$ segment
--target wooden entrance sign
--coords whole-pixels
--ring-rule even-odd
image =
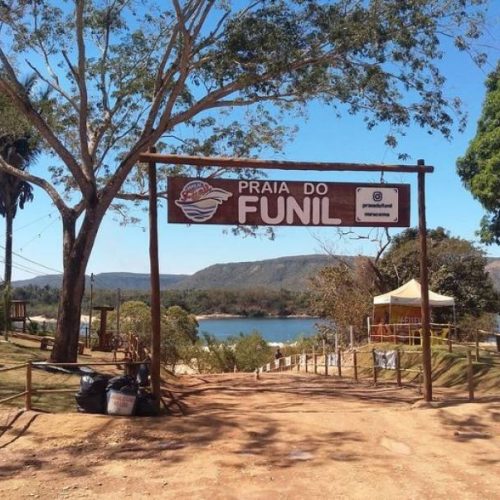
[[[182,177],[169,177],[168,182],[168,221],[172,223],[289,226],[409,227],[410,218],[410,186],[406,184],[330,183],[324,182],[272,181],[217,179],[197,179]]]
[[[250,221],[252,215],[266,225],[313,225],[384,227],[407,227],[409,223],[409,188],[404,185],[371,185],[359,184],[353,189],[367,189],[361,197],[340,202],[334,211],[329,198],[325,195],[326,200],[314,201],[315,195],[321,196],[316,187],[308,206],[304,200],[306,195],[304,185],[331,185],[326,183],[302,183],[303,197],[298,200],[279,200],[279,196],[288,194],[286,188],[278,189],[275,198],[274,212],[270,210],[272,202],[261,197],[264,187],[257,193],[250,193],[242,202],[238,199],[237,220],[221,222],[214,218],[219,206],[231,198],[236,199],[232,191],[214,185],[215,180],[190,179],[200,184],[176,188],[181,191],[171,192],[176,181],[169,182],[169,222],[204,223],[209,220],[219,224],[259,224]],[[214,167],[221,169],[252,169],[338,171],[418,173],[418,193],[421,285],[422,289],[422,332],[424,397],[426,401],[432,401],[432,389],[429,314],[427,249],[426,241],[425,192],[425,174],[434,172],[434,167],[425,165],[424,160],[418,160],[416,165],[396,165],[279,161],[239,158],[201,157],[159,154],[153,149],[140,155],[140,161],[150,163],[150,183],[156,181],[155,170],[156,163],[195,166],[199,168]],[[154,205],[153,231],[156,235],[156,190],[151,190],[150,205]],[[397,189],[397,195],[392,195],[387,202],[385,189]],[[159,388],[159,370],[152,371],[152,376]],[[207,187],[203,182],[209,183],[214,192],[207,196]],[[152,266],[152,274],[156,274],[155,279],[159,279],[157,266]],[[350,215],[343,212],[342,206],[349,206]],[[158,343],[159,336],[158,332],[152,335]],[[150,241],[157,247],[156,236]],[[382,204],[391,206],[365,206]],[[209,201],[200,202],[203,196]],[[286,181],[287,187],[294,183]],[[259,184],[265,181],[253,181]],[[249,181],[231,181],[236,182],[253,182]]]

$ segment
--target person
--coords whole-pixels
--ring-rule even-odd
[[[283,354],[281,352],[279,347],[278,347],[275,354],[275,358],[276,360],[282,358],[283,356]]]

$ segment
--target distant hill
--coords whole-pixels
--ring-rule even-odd
[[[342,257],[323,255],[304,255],[249,262],[218,264],[210,266],[192,275],[160,275],[160,286],[161,290],[172,289],[184,290],[189,289],[212,289],[216,288],[237,289],[260,288],[298,290],[304,290],[307,286],[308,279],[322,267],[336,263],[340,259],[352,261],[354,257]],[[95,274],[94,287],[98,289],[147,290],[150,288],[149,274],[115,272]],[[20,287],[32,285],[43,287],[47,285],[51,287],[60,288],[62,275],[45,275],[26,280],[13,282],[13,287]],[[500,291],[500,258],[489,258],[486,268],[493,280],[496,289]],[[90,278],[87,276],[87,287],[90,287]]]
[[[179,289],[199,289],[222,288],[235,289],[260,287],[274,289],[300,290],[306,288],[308,279],[321,268],[338,261],[338,257],[333,257],[326,255],[306,255],[302,256],[284,257],[260,261],[219,264],[210,266],[175,284],[172,288]],[[352,260],[352,256],[345,259]]]
[[[149,274],[145,274],[122,272],[114,272],[110,273],[102,273],[94,275],[94,289],[113,289],[148,290],[150,287],[150,278]],[[11,284],[15,287],[24,287],[30,285],[42,287],[47,286],[57,288],[61,288],[62,278],[62,274],[50,275],[38,276],[32,279],[16,281]],[[169,288],[188,277],[188,275],[172,275],[166,274],[160,276],[160,288],[163,290]],[[86,287],[90,287],[90,276],[86,276]]]

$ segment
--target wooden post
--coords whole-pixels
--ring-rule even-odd
[[[327,353],[324,354],[325,371],[325,376],[328,376],[328,357],[329,357]]]
[[[342,358],[341,354],[341,350],[340,347],[337,351],[337,363],[338,375],[340,379],[342,376],[341,358]]]
[[[350,341],[350,346],[352,350],[354,347],[354,328],[351,324],[349,327]]]
[[[29,360],[26,366],[26,381],[25,392],[26,390],[25,399],[25,410],[28,411],[32,409],[32,403],[31,399],[32,395],[32,364]]]
[[[377,383],[377,373],[376,360],[375,349],[372,349],[372,353],[373,371],[373,379],[375,386]]]
[[[305,372],[308,373],[308,360],[307,353],[304,353],[305,368]]]
[[[450,329],[447,341],[448,347],[448,352],[451,353],[452,353],[453,348],[452,346],[451,331]]]
[[[396,378],[398,387],[402,387],[401,374],[401,353],[399,349],[397,349],[396,352]]]
[[[479,333],[477,329],[476,328],[475,335],[475,361],[478,362],[479,362],[480,357],[479,350]]]
[[[471,350],[467,350],[467,373],[468,385],[469,401],[474,401],[474,391],[473,376],[473,372],[472,355]]]
[[[300,354],[297,354],[296,357],[296,361],[297,371],[300,372],[300,365],[301,363]]]
[[[94,275],[95,274],[91,273],[90,278],[90,307],[89,314],[88,339],[89,337],[88,345],[85,347],[89,348],[91,347],[92,337],[92,321],[93,299],[93,293]]]
[[[151,312],[152,330],[151,375],[152,391],[157,409],[160,409],[161,393],[160,358],[161,340],[160,293],[159,265],[158,250],[157,206],[157,194],[156,163],[152,160],[148,165],[149,187],[149,218],[150,234],[149,243],[151,291]],[[149,152],[156,153],[156,148],[152,147]]]
[[[432,402],[432,376],[430,336],[430,319],[429,298],[428,275],[427,240],[426,217],[425,208],[425,177],[424,160],[417,160],[417,166],[422,167],[418,172],[418,201],[419,223],[420,255],[420,273],[421,295],[422,336],[421,340],[422,344],[422,349],[424,397],[425,401]]]
[[[358,376],[357,357],[357,352],[355,349],[353,352],[353,362],[354,378],[355,382],[358,382]]]
[[[317,374],[317,360],[316,355],[315,348],[314,345],[312,349],[313,365],[313,370],[314,374]]]

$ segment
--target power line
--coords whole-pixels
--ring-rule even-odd
[[[24,225],[20,227],[16,227],[14,233],[16,233],[42,220],[47,217],[52,218],[52,215],[57,212],[53,211],[52,211]]]
[[[12,254],[26,261],[48,270],[53,271],[59,274],[62,274],[62,271],[55,269],[25,257],[13,251]],[[1,248],[5,250],[5,246],[0,245],[0,249]]]
[[[12,267],[21,271],[23,271],[34,275],[37,276],[39,275],[39,272],[31,268],[13,263],[12,262]],[[5,264],[5,260],[1,259],[0,258],[0,263],[1,263]]]
[[[28,241],[21,246],[19,248],[21,252],[28,244],[29,244],[35,240],[35,239],[40,238],[43,233],[47,229],[60,219],[58,218],[54,220],[49,224],[42,229],[38,234]]]

